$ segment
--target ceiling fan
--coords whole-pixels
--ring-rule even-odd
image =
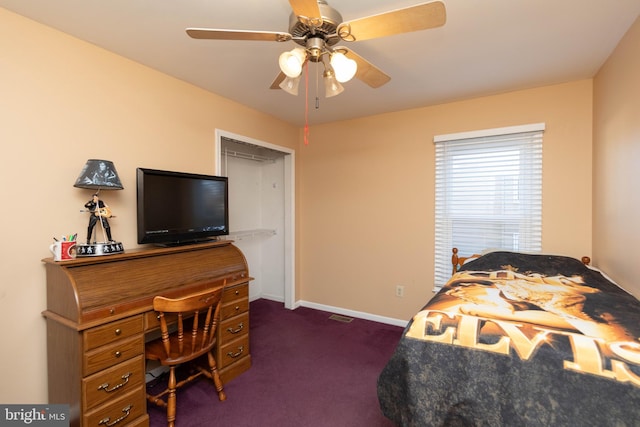
[[[329,5],[325,0],[289,0],[292,10],[289,22],[289,32],[196,28],[186,28],[187,35],[195,39],[266,41],[286,42],[291,40],[301,46],[282,53],[279,58],[280,72],[271,85],[271,89],[282,89],[294,95],[298,94],[298,86],[304,65],[309,61],[324,64],[325,97],[337,95],[343,91],[342,83],[348,81],[354,76],[375,89],[390,81],[389,76],[349,48],[344,46],[335,46],[339,41],[352,42],[366,40],[443,26],[446,21],[445,5],[440,1],[433,1],[344,22],[340,13]]]

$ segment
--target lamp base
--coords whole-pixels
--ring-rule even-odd
[[[124,252],[124,248],[122,242],[98,242],[91,244],[76,244],[76,257],[90,257],[97,256],[110,255]]]

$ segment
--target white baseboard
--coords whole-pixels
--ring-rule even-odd
[[[284,303],[284,297],[280,296],[273,295],[267,294],[261,294],[261,295],[253,297],[250,298],[251,301],[258,299],[265,299],[278,302]]]
[[[358,311],[351,310],[338,307],[315,303],[302,300],[297,300],[294,305],[294,309],[300,307],[305,307],[347,316],[391,325],[395,326],[406,327],[408,323],[407,320],[391,318]],[[263,295],[252,297],[251,301],[259,299],[265,299],[277,302],[283,302],[283,298],[263,294]]]
[[[391,318],[358,311],[351,310],[338,307],[330,306],[301,300],[297,302],[297,306],[301,306],[314,309],[362,319],[391,325],[395,326],[406,327],[408,323],[407,320]]]

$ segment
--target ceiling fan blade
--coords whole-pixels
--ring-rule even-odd
[[[319,6],[317,0],[289,0],[292,9],[294,14],[295,15],[300,18],[301,17],[311,22],[316,21],[322,22],[322,17]]]
[[[272,83],[270,87],[270,89],[281,89],[280,87],[280,83],[282,83],[286,77],[286,75],[282,72],[280,72],[276,77]]]
[[[446,21],[446,10],[444,4],[440,1],[434,1],[366,17],[342,23],[338,26],[337,31],[340,37],[346,41],[358,41],[388,36],[392,35],[438,27],[444,25]]]
[[[334,51],[338,51],[344,53],[347,57],[357,62],[357,70],[355,76],[357,78],[373,88],[377,88],[385,84],[391,80],[390,76],[389,76],[362,57],[346,47],[342,46],[334,47]]]
[[[260,41],[272,41],[283,42],[291,40],[292,38],[291,34],[282,32],[262,31],[240,30],[209,29],[207,28],[187,28],[186,31],[189,36],[195,39],[237,40]]]

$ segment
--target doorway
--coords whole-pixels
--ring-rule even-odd
[[[221,130],[216,130],[215,144],[216,160],[216,174],[229,177],[230,239],[241,249],[247,260],[250,275],[254,278],[249,287],[250,299],[264,298],[284,302],[285,308],[291,309],[295,308],[294,259],[295,250],[294,221],[294,180],[295,151],[290,149]]]

